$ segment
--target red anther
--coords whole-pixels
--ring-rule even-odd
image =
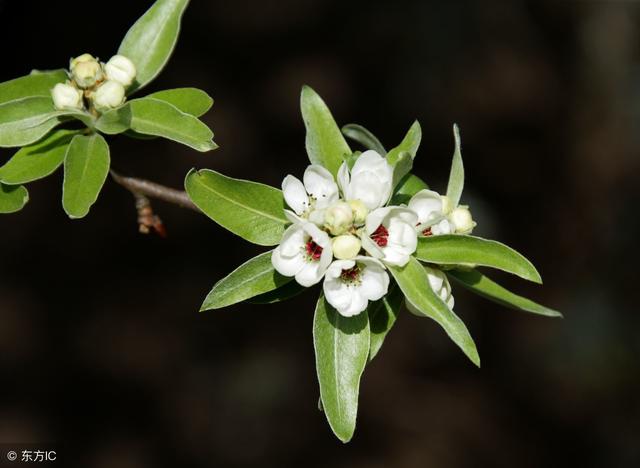
[[[323,251],[323,248],[315,243],[313,240],[309,240],[306,244],[305,246],[307,255],[313,260],[315,261],[319,260]]]
[[[341,278],[343,281],[352,282],[357,281],[359,277],[360,271],[360,270],[357,265],[347,270],[342,270],[341,274]]]
[[[430,236],[432,235],[432,231],[430,226],[422,231],[422,234],[425,236]]]
[[[389,233],[387,228],[381,224],[371,236],[371,238],[378,246],[383,247],[387,246],[388,241],[388,237]]]

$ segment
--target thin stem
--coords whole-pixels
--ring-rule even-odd
[[[147,180],[130,177],[121,176],[116,172],[112,170],[110,172],[111,176],[114,181],[128,190],[137,198],[141,195],[170,203],[201,213],[200,209],[191,201],[185,191],[178,190],[153,182]]]

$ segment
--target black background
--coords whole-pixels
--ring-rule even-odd
[[[288,172],[300,177],[307,163],[299,104],[300,86],[310,84],[326,99],[339,123],[358,122],[370,128],[389,148],[398,143],[415,117],[421,120],[424,136],[414,170],[438,190],[444,190],[453,148],[452,122],[460,124],[467,177],[463,201],[472,206],[479,234],[504,241],[530,257],[544,276],[544,288],[494,273],[507,286],[564,312],[565,320],[553,320],[510,311],[455,289],[456,307],[475,337],[483,362],[478,371],[433,322],[402,314],[379,355],[363,376],[357,432],[351,444],[341,445],[318,410],[311,328],[315,290],[281,305],[258,307],[244,304],[213,312],[198,313],[200,303],[214,282],[261,249],[231,235],[203,216],[158,202],[154,204],[171,234],[167,240],[138,234],[132,196],[110,180],[87,219],[70,221],[60,207],[62,172],[29,186],[31,201],[22,213],[0,217],[0,442],[57,444],[71,466],[108,468],[237,466],[440,467],[636,466],[640,465],[639,346],[636,299],[638,212],[639,11],[635,2],[390,2],[310,0],[256,1],[193,1],[186,14],[179,44],[167,68],[148,90],[197,85],[217,100],[205,121],[213,127],[220,149],[205,155],[168,142],[110,139],[114,169],[179,187],[190,167],[204,167],[277,186]],[[89,51],[106,61],[115,52],[122,36],[151,2],[69,2],[1,1],[0,6],[1,81],[28,73],[32,69],[65,67],[70,57]],[[11,150],[1,150],[0,161],[10,158]]]

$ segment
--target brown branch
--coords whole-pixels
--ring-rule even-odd
[[[185,192],[164,186],[147,180],[130,177],[123,177],[111,169],[110,173],[113,180],[133,194],[138,215],[138,219],[139,231],[144,234],[148,234],[154,232],[162,237],[166,237],[167,233],[161,219],[154,212],[149,198],[153,198],[177,205],[200,213],[201,212],[189,198]]]

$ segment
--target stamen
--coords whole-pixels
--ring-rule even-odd
[[[321,257],[323,250],[323,248],[310,239],[306,244],[305,248],[308,258],[314,261],[318,261]]]
[[[350,284],[359,283],[360,279],[360,269],[358,265],[356,265],[350,269],[342,270],[340,277],[343,282]]]
[[[430,236],[432,235],[432,231],[430,226],[422,231],[422,234],[425,236]]]
[[[389,233],[387,228],[381,224],[371,236],[371,238],[378,246],[383,247],[387,246]]]

